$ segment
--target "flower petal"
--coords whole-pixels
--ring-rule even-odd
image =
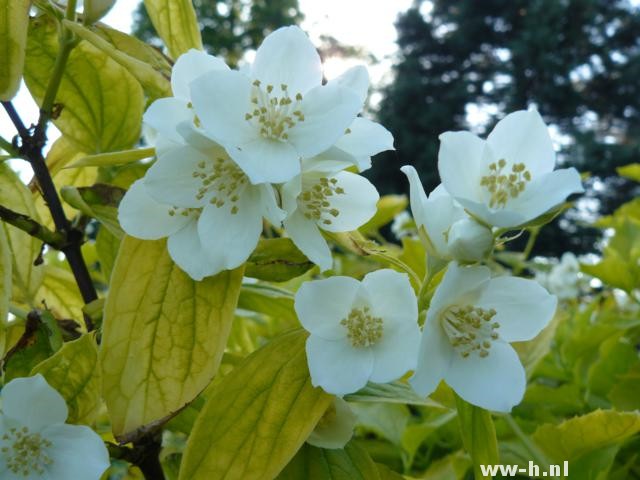
[[[221,70],[229,70],[229,68],[223,60],[219,58],[195,49],[191,49],[179,57],[176,62],[172,70],[171,83],[174,96],[189,101],[190,95],[189,84],[199,76],[210,71]]]
[[[495,210],[488,207],[487,203],[473,201],[466,198],[455,197],[455,200],[461,204],[466,210],[488,225],[505,228],[512,227],[523,224],[526,220],[526,216],[510,207]]]
[[[173,216],[169,214],[170,206],[158,203],[147,193],[144,180],[140,179],[133,183],[120,203],[118,210],[118,219],[121,226],[126,233],[137,238],[148,240],[155,240],[168,236],[182,228],[190,221],[189,217],[178,214]]]
[[[348,316],[357,297],[361,283],[354,279],[344,276],[335,276],[325,279],[306,282],[301,285],[295,296],[295,310],[303,327],[313,335],[329,340],[338,340],[346,337],[347,331],[339,322]]]
[[[480,266],[473,266],[465,267],[461,266],[455,262],[451,262],[447,270],[441,283],[437,288],[429,308],[428,314],[437,317],[442,309],[450,306],[454,304],[473,304],[479,294],[481,289],[487,284],[491,277],[491,273],[488,267]]]
[[[334,208],[339,212],[337,216],[325,215],[318,225],[324,230],[332,232],[345,232],[355,230],[374,216],[377,210],[377,203],[379,199],[379,195],[376,189],[370,181],[359,175],[345,171],[333,176],[337,180],[336,187],[344,189],[344,194],[335,194],[327,198],[330,210]],[[332,223],[323,223],[328,220]]]
[[[557,307],[557,298],[549,293],[535,281],[515,277],[506,276],[491,279],[474,305],[483,308],[495,308],[497,313],[493,320],[498,322],[500,326],[498,331],[501,339],[507,342],[520,341],[526,341],[535,337],[552,319]]]
[[[416,392],[423,396],[428,396],[435,390],[448,371],[452,356],[456,354],[450,343],[448,338],[442,329],[436,317],[428,316],[424,326],[420,342],[419,351],[417,358],[417,364],[414,375],[408,380]]]
[[[410,165],[406,165],[400,168],[400,169],[408,178],[410,189],[410,203],[413,216],[418,225],[424,225],[428,216],[426,210],[427,196],[416,169]]]
[[[393,381],[401,377],[407,372],[416,368],[416,363],[420,342],[420,332],[416,318],[415,322],[403,324],[384,332],[380,341],[371,347],[374,357],[374,363],[370,381],[378,383],[385,383]]]
[[[351,89],[334,84],[327,84],[313,89],[306,94],[300,104],[300,109],[304,115],[304,121],[296,123],[288,132],[290,142],[295,146],[301,157],[310,158],[328,149],[341,137],[354,120],[360,110],[360,102],[356,93]]]
[[[259,80],[265,85],[271,85],[278,87],[283,84],[288,86],[288,91],[294,95],[298,93],[304,93],[321,84],[322,78],[322,67],[319,54],[305,33],[297,26],[281,27],[267,36],[256,52],[256,57],[251,69],[251,77]]]
[[[273,186],[269,184],[257,185],[260,195],[260,203],[262,206],[262,216],[265,218],[275,226],[280,226],[287,213],[279,207],[276,196],[277,194]]]
[[[190,84],[191,97],[194,110],[202,124],[205,131],[216,141],[226,146],[236,146],[258,137],[258,130],[245,119],[245,113],[253,110],[250,100],[252,86],[248,77],[236,71],[221,71],[211,71],[200,76]]]
[[[368,71],[366,67],[362,65],[357,65],[350,68],[337,77],[329,81],[329,83],[333,83],[349,88],[355,92],[358,96],[362,105],[365,103],[368,93],[370,81]]]
[[[193,122],[194,118],[194,111],[189,108],[185,100],[171,97],[169,98],[162,98],[153,102],[146,111],[143,117],[144,124],[156,131],[159,135],[173,142],[183,143],[183,139],[177,129],[178,125],[183,122]]]
[[[372,315],[383,318],[385,330],[399,328],[408,325],[417,327],[418,313],[417,300],[407,274],[402,273],[389,269],[383,269],[366,274],[362,281],[363,287],[367,290],[371,305]]]
[[[367,348],[353,348],[346,338],[334,341],[325,339],[312,334],[307,340],[306,345],[307,358],[313,386],[319,386],[329,393],[341,396],[354,392],[364,387],[369,379],[373,368],[373,352]]]
[[[480,185],[480,180],[488,169],[488,165],[493,159],[490,148],[485,141],[469,132],[460,131],[458,132],[446,132],[440,135],[440,147],[438,155],[438,169],[442,183],[451,196],[472,199],[478,201],[484,198]]]
[[[233,269],[244,263],[256,247],[263,228],[259,192],[252,188],[248,188],[239,196],[239,200],[235,204],[238,209],[237,213],[232,214],[230,202],[221,207],[210,204],[204,207],[198,222],[198,229],[200,240],[211,263],[221,269]]]
[[[223,269],[223,266],[213,264],[208,260],[206,252],[200,240],[198,232],[197,222],[194,217],[185,227],[169,236],[167,244],[169,253],[174,262],[194,280],[199,281],[208,276],[214,275]]]
[[[47,468],[51,479],[68,479],[99,480],[104,472],[110,465],[108,452],[100,436],[87,426],[61,424],[50,426],[42,431],[42,435],[53,443],[48,452],[53,461]]]
[[[498,341],[492,344],[489,355],[483,359],[473,356],[465,358],[457,354],[452,356],[452,361],[449,369],[445,376],[445,380],[463,399],[472,404],[489,410],[501,412],[508,412],[522,400],[525,391],[526,383],[525,371],[514,349],[507,343]]]
[[[48,384],[42,375],[38,374],[32,377],[16,378],[7,383],[1,390],[0,395],[2,402],[2,413],[26,427],[32,432],[38,432],[46,426],[65,422],[68,414],[67,406],[63,397],[53,388]]]
[[[499,121],[487,138],[496,159],[505,159],[509,164],[524,163],[534,177],[552,171],[555,165],[556,156],[548,129],[537,110],[531,109],[518,111],[509,114]]]
[[[299,210],[297,210],[287,218],[283,222],[286,232],[297,247],[312,261],[323,271],[330,269],[333,265],[333,261],[329,247],[315,222],[306,218]]]
[[[392,134],[380,124],[358,116],[349,127],[346,134],[337,140],[334,146],[353,156],[360,172],[370,167],[371,163],[370,157],[384,151],[390,150],[394,150],[393,144],[394,140]]]
[[[348,403],[339,397],[334,397],[332,406],[330,406],[328,411],[307,439],[307,443],[320,448],[329,449],[339,449],[344,447],[352,437],[357,420],[357,418],[350,408]]]
[[[227,150],[230,155],[254,184],[267,182],[272,183],[284,183],[300,173],[300,158],[298,153],[290,144],[270,139],[260,137]]]

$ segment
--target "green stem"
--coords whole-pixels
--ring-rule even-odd
[[[540,231],[540,227],[534,227],[529,230],[529,237],[526,245],[522,255],[522,263],[517,265],[513,270],[513,275],[519,275],[522,271],[524,267],[524,263],[529,257],[532,251]]]
[[[19,158],[20,156],[19,154],[14,147],[10,142],[1,137],[0,138],[0,147],[13,157]]]
[[[534,461],[544,470],[549,470],[550,463],[543,451],[542,451],[520,427],[510,414],[508,414],[502,417],[518,438],[525,446],[532,456]]]
[[[59,250],[65,249],[67,243],[65,235],[50,230],[28,216],[19,213],[0,205],[0,217],[3,221],[12,225],[25,232],[31,236],[39,239],[43,242]]]

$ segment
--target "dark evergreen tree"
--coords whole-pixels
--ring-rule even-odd
[[[490,120],[477,131],[485,135],[505,113],[535,104],[548,123],[566,138],[559,156],[563,166],[572,165],[595,176],[587,182],[591,202],[581,202],[606,214],[635,193],[633,184],[615,177],[615,167],[637,161],[640,156],[640,11],[625,0],[463,0],[457,1],[435,0],[431,2],[416,1],[413,7],[401,15],[397,21],[399,58],[395,68],[395,81],[384,90],[379,110],[380,121],[395,135],[397,152],[375,163],[370,175],[384,193],[407,191],[407,181],[397,169],[398,163],[415,165],[430,190],[438,183],[437,167],[438,134],[447,130],[468,129],[465,110],[474,103],[491,111]],[[555,254],[567,250],[583,252],[593,250],[595,231],[581,225],[580,215],[574,210],[555,223],[562,228],[547,227],[537,244],[536,253]]]

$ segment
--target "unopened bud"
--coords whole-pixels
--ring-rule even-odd
[[[456,221],[450,228],[448,235],[448,245],[450,255],[456,260],[463,262],[473,262],[482,260],[489,254],[493,247],[494,240],[492,233],[489,229],[470,218],[466,218]]]
[[[116,0],[84,0],[84,5],[83,16],[84,14],[83,23],[86,25],[91,25],[95,23],[104,17],[115,4]]]

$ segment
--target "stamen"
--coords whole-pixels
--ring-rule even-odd
[[[463,306],[454,306],[447,309],[441,316],[441,324],[450,341],[451,345],[458,351],[463,358],[468,358],[472,353],[476,352],[480,358],[485,358],[489,355],[492,342],[500,338],[496,330],[501,325],[497,322],[491,322],[496,313],[495,309],[485,309],[468,305]]]
[[[42,436],[38,433],[32,434],[26,426],[20,429],[14,427],[9,429],[2,437],[2,442],[5,446],[0,449],[1,454],[3,455],[8,469],[16,475],[28,477],[33,474],[42,475],[45,473],[45,469],[54,463],[53,459],[48,455],[47,450],[52,447],[52,442]]]
[[[248,184],[248,180],[246,176],[242,171],[231,159],[224,157],[218,157],[212,162],[208,162],[202,161],[197,164],[196,170],[192,172],[192,177],[200,179],[201,185],[195,193],[196,200],[202,200],[206,197],[210,196],[209,203],[219,208],[230,202],[231,206],[231,214],[237,214],[239,210],[237,203],[243,190]],[[178,213],[176,207],[168,211],[170,216]],[[191,215],[192,210],[200,211],[200,209],[183,209],[183,215],[185,210],[189,210]]]
[[[289,95],[288,87],[285,83],[280,85],[281,94],[277,95],[274,85],[267,85],[265,89],[260,89],[261,85],[260,81],[256,80],[252,83],[254,87],[251,98],[251,103],[258,108],[251,107],[252,111],[245,113],[245,120],[252,122],[257,122],[256,126],[259,130],[261,135],[266,138],[283,141],[287,141],[289,137],[287,130],[291,128],[296,124],[305,120],[304,116],[299,108],[299,104],[302,100],[302,94],[298,93],[294,96],[295,100]]]
[[[357,348],[362,347],[367,347],[376,344],[382,338],[383,332],[383,320],[379,317],[371,316],[369,307],[366,306],[360,309],[353,308],[346,319],[341,320],[340,324],[344,326],[347,330],[347,336],[351,342],[352,346]]]
[[[486,188],[491,193],[490,204],[490,208],[503,208],[510,198],[517,198],[525,189],[526,183],[530,181],[532,177],[530,171],[526,167],[524,163],[517,163],[511,166],[512,173],[508,174],[502,172],[507,163],[503,158],[496,163],[489,164],[489,174],[481,178],[480,185]]]
[[[306,218],[327,225],[332,224],[332,218],[338,217],[341,212],[337,209],[331,207],[331,203],[327,200],[334,195],[345,195],[344,189],[338,186],[338,180],[334,177],[321,177],[311,182],[303,184],[303,190],[298,199],[298,204]]]

